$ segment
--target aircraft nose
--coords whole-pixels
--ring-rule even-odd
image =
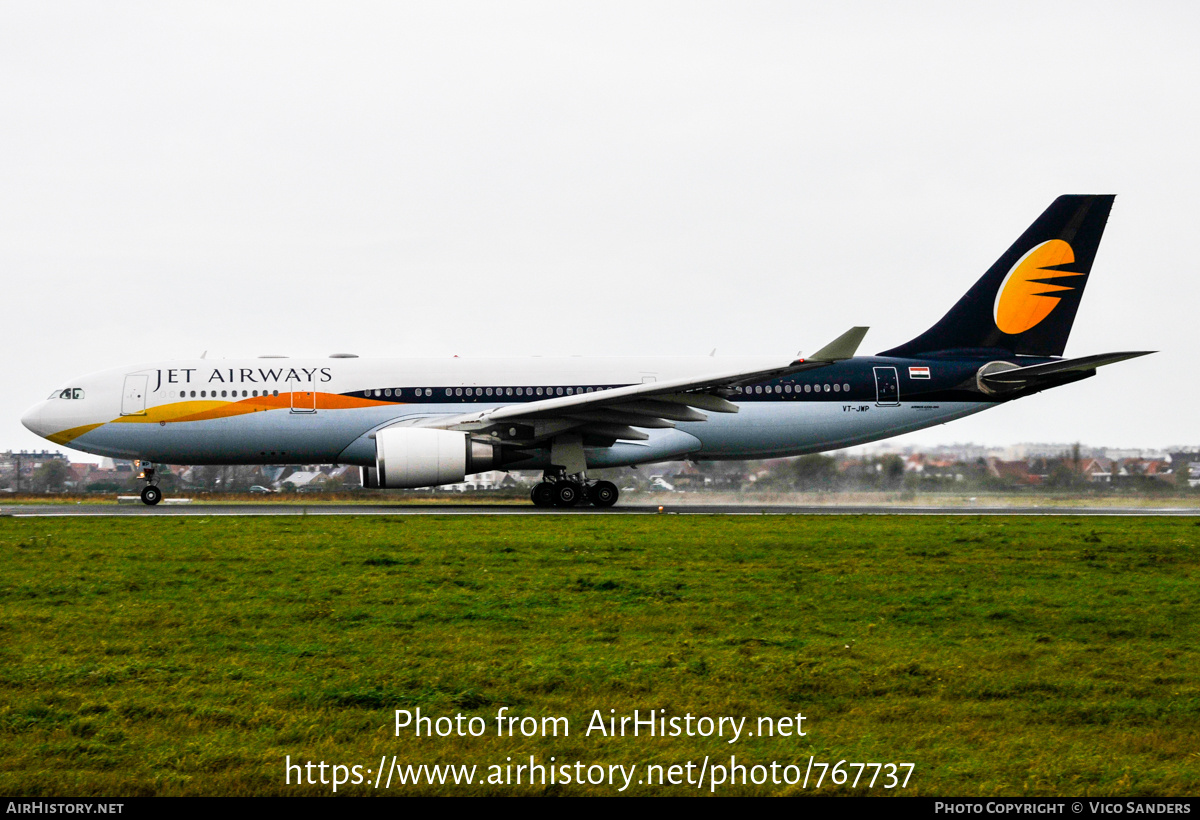
[[[40,436],[45,436],[45,426],[42,419],[44,408],[44,402],[36,405],[29,409],[21,418],[21,423],[32,432]]]

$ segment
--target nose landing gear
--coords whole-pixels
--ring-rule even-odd
[[[140,493],[140,497],[143,503],[149,506],[157,505],[162,499],[163,495],[161,489],[157,486],[158,480],[153,463],[141,462],[142,471],[139,474],[138,478],[146,481],[147,485],[143,487]]]

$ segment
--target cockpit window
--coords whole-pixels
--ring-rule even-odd
[[[84,390],[81,388],[72,388],[72,398],[77,400],[84,398]]]
[[[51,399],[83,399],[85,395],[83,388],[68,388],[61,390],[56,390],[47,398]]]

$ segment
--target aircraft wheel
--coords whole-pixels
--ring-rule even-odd
[[[535,486],[531,492],[531,499],[534,505],[538,507],[548,507],[553,506],[556,500],[555,487],[547,482],[540,482]]]
[[[555,490],[556,495],[555,500],[556,505],[560,507],[574,507],[579,501],[581,497],[581,490],[580,486],[570,481],[562,481],[556,485]]]
[[[158,504],[162,498],[162,491],[156,486],[152,485],[148,485],[142,489],[140,495],[141,499],[144,504],[151,506]]]
[[[613,506],[619,498],[619,491],[615,484],[607,481],[601,481],[590,487],[588,493],[589,499],[593,505],[599,508],[607,508]]]

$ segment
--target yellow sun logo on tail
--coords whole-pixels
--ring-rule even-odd
[[[1066,241],[1055,239],[1039,244],[1026,253],[1012,268],[1000,286],[994,306],[995,325],[1003,332],[1012,335],[1024,332],[1036,326],[1052,312],[1060,300],[1053,292],[1074,290],[1072,286],[1046,283],[1042,280],[1066,276],[1078,276],[1078,273],[1050,270],[1057,266],[1073,263],[1075,259],[1073,249]]]

